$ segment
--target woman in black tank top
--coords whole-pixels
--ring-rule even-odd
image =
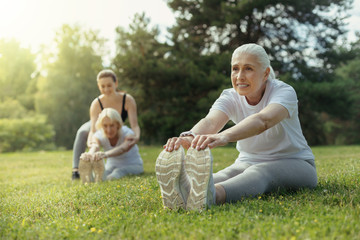
[[[125,109],[126,93],[125,93],[123,97],[122,108],[121,114],[120,115],[123,121],[124,122],[125,122],[128,116],[128,113],[126,109]],[[99,97],[97,99],[99,103],[101,110],[105,109],[104,108]]]
[[[90,121],[81,126],[77,133],[74,144],[73,153],[73,179],[79,179],[78,168],[80,156],[85,150],[87,145],[89,147],[93,144],[92,137],[96,130],[95,126],[98,116],[104,108],[114,108],[119,112],[124,123],[128,119],[129,124],[134,133],[134,135],[128,137],[128,141],[129,143],[127,151],[131,149],[140,139],[140,128],[138,124],[137,112],[137,108],[135,100],[130,94],[123,93],[116,90],[118,86],[118,81],[113,71],[109,70],[101,70],[97,77],[97,82],[101,95],[94,99],[90,107]]]

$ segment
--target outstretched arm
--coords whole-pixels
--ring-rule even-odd
[[[106,158],[109,157],[119,156],[120,155],[128,151],[129,140],[128,142],[127,138],[122,144],[112,149],[105,152],[104,153]]]
[[[196,137],[192,142],[192,146],[198,149],[204,149],[208,147],[212,148],[225,145],[230,142],[236,142],[236,141],[257,135],[274,126],[284,119],[289,116],[288,110],[280,104],[270,104],[261,111],[246,118],[234,126],[220,133],[216,134],[209,134],[196,136]]]
[[[96,129],[95,125],[99,115],[101,111],[101,109],[99,105],[97,103],[97,99],[94,99],[92,103],[89,110],[90,114],[91,126],[87,141],[87,146],[90,148],[94,142],[94,138],[93,135],[95,134],[96,130]]]
[[[223,112],[219,110],[214,110],[210,112],[209,112],[207,116],[199,121],[191,130],[195,135],[212,134],[219,132],[225,125],[229,120],[228,116]],[[194,138],[193,136],[188,136],[184,137],[176,137],[170,138],[164,147],[167,151],[177,150],[180,146],[181,145],[186,148],[189,148]]]
[[[140,138],[140,132],[141,134],[140,128],[138,124],[137,109],[136,101],[135,100],[131,95],[127,95],[126,102],[126,108],[128,112],[130,126],[134,133],[134,135],[129,135],[127,138],[128,142],[128,146],[126,151],[130,150],[139,140]]]
[[[90,141],[91,143],[89,147],[89,151],[81,154],[80,159],[86,161],[93,161],[96,157],[96,152],[99,151],[100,147],[100,143],[98,139],[94,136],[93,136],[91,141]]]
[[[100,142],[94,135],[93,137],[92,144],[88,152],[83,153],[80,158],[86,161],[98,161],[103,159],[106,158],[120,155],[126,152],[129,144],[129,142],[126,138],[125,140],[122,144],[112,149],[105,152],[99,151],[100,149]]]
[[[100,147],[99,146],[100,144],[98,139],[93,136],[93,139],[90,147],[88,153],[91,154],[95,153],[95,152],[99,151]]]

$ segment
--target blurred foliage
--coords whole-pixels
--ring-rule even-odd
[[[360,143],[360,137],[358,133],[360,129],[360,71],[358,67],[360,62],[360,38],[355,42],[351,43],[350,49],[344,49],[343,46],[338,46],[332,50],[334,56],[338,56],[339,61],[335,70],[328,82],[319,82],[315,83],[309,82],[298,82],[290,79],[290,84],[293,85],[297,92],[299,100],[299,104],[300,118],[304,133],[311,145],[316,145],[351,144]]]
[[[310,81],[326,81],[329,74],[328,70],[333,69],[331,51],[335,44],[346,31],[344,21],[347,15],[347,10],[351,8],[353,0],[324,0],[320,1],[306,0],[290,0],[286,1],[276,0],[260,0],[254,1],[232,0],[167,0],[168,4],[174,11],[177,18],[177,24],[170,30],[175,47],[187,52],[190,57],[198,57],[204,55],[219,54],[229,51],[231,52],[240,45],[247,43],[257,43],[263,46],[270,56],[274,69],[281,74],[286,73],[299,80]]]
[[[22,118],[26,117],[29,115],[29,111],[17,100],[10,98],[9,98],[1,102],[0,103],[0,119],[3,118],[7,118],[11,119]]]
[[[292,85],[297,92],[299,100],[299,114],[303,128],[304,134],[311,145],[328,144],[346,144],[345,138],[332,136],[339,131],[350,116],[354,103],[352,93],[346,94],[353,86],[343,82],[336,77],[335,71],[341,62],[345,64],[350,60],[359,55],[344,47],[349,44],[343,37],[347,11],[351,6],[353,0],[331,0],[317,1],[305,0],[300,2],[295,0],[285,1],[274,0],[254,1],[222,0],[187,1],[179,0],[168,0],[169,6],[174,10],[177,17],[177,24],[171,29],[174,52],[178,53],[176,57],[192,61],[203,70],[209,67],[212,71],[229,76],[229,65],[219,65],[215,63],[215,59],[222,59],[223,63],[230,63],[230,53],[240,45],[253,42],[262,45],[269,54],[272,64],[280,79]],[[205,74],[203,78],[209,78],[210,74]],[[209,69],[204,73],[210,73]]]
[[[158,26],[152,26],[145,14],[136,14],[128,28],[117,28],[116,53],[110,67],[115,71],[119,79],[119,87],[135,97],[138,107],[139,121],[142,133],[141,141],[145,143],[165,143],[166,139],[189,129],[206,114],[223,89],[231,88],[230,73],[230,62],[232,51],[241,44],[254,42],[264,46],[280,79],[294,87],[299,98],[299,114],[304,134],[310,145],[339,144],[349,144],[360,143],[360,85],[360,34],[357,41],[351,43],[345,39],[344,20],[353,0],[294,1],[264,0],[256,1],[221,0],[167,0],[169,5],[174,11],[178,22],[168,30],[169,38],[164,42]],[[96,83],[96,75],[103,67],[104,46],[105,40],[98,37],[97,31],[83,29],[79,26],[63,25],[57,33],[51,48],[45,46],[37,55],[22,47],[14,40],[0,39],[0,117],[3,125],[0,134],[3,138],[2,150],[29,149],[39,147],[35,143],[43,141],[37,134],[43,132],[47,143],[52,143],[52,138],[57,146],[72,147],[76,131],[89,117],[90,102],[99,94]],[[34,145],[26,145],[19,136],[28,129],[34,130]],[[40,128],[35,122],[43,125],[44,129]],[[55,136],[49,133],[54,130]]]
[[[99,93],[97,88],[96,79],[97,74],[102,68],[102,59],[104,40],[97,37],[98,33],[93,31],[84,31],[78,26],[74,26],[64,25],[57,33],[55,40],[57,51],[48,53],[43,64],[46,73],[39,78],[37,85],[38,90],[35,96],[36,110],[40,113],[47,115],[49,122],[55,127],[55,143],[59,146],[63,146],[68,148],[72,147],[77,129],[85,122],[89,120],[89,107],[91,102]]]
[[[360,144],[360,79],[360,33],[358,33],[358,41],[354,42],[350,51],[354,57],[350,60],[346,62],[341,62],[339,67],[336,70],[336,76],[338,80],[342,82],[343,85],[346,85],[346,91],[341,92],[342,89],[335,89],[339,95],[342,94],[348,96],[350,103],[342,108],[340,111],[349,112],[345,118],[347,120],[343,122],[344,124],[341,123],[341,130],[338,134],[344,141],[342,142],[349,144]]]
[[[142,131],[142,137],[146,143],[164,141],[164,138],[177,135],[181,132],[190,129],[204,114],[209,108],[220,92],[225,82],[227,77],[214,71],[207,72],[209,67],[199,66],[195,62],[188,59],[179,58],[172,53],[172,47],[164,43],[158,42],[159,33],[158,28],[149,28],[149,19],[143,14],[137,14],[130,26],[128,32],[120,28],[117,29],[118,36],[117,43],[118,52],[114,60],[114,69],[117,69],[120,81],[120,85],[126,85],[137,101],[139,116],[139,120]],[[206,76],[210,73],[210,77]]]
[[[40,150],[45,150],[54,149],[53,138],[55,134],[54,130],[52,125],[48,124],[45,116],[35,116],[35,117],[20,119],[12,119],[4,118],[0,119],[0,152],[11,152],[21,150],[25,151]]]
[[[5,99],[10,98],[16,99],[20,101],[22,105],[26,106],[28,108],[33,109],[34,105],[33,96],[34,92],[29,92],[28,89],[33,85],[35,81],[32,75],[36,71],[35,59],[35,55],[31,53],[30,49],[21,48],[20,43],[15,40],[10,40],[0,39],[0,101],[4,101]]]

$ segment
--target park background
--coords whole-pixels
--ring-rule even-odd
[[[360,0],[279,1],[275,0],[190,0],[184,1],[140,0],[0,0],[0,239],[293,239],[360,239],[360,157],[359,114],[360,37],[356,30],[360,32]],[[235,203],[212,207],[204,212],[171,211],[162,208],[161,196],[154,170],[155,161],[166,139],[188,129],[204,115],[223,89],[230,87],[230,54],[238,45],[253,41],[265,47],[271,56],[272,64],[280,79],[293,86],[298,93],[300,117],[304,133],[315,155],[319,184],[314,190],[304,189],[295,192],[279,192],[259,196]],[[88,119],[89,103],[99,94],[96,84],[96,75],[102,68],[112,68],[120,79],[120,89],[128,92],[136,98],[139,111],[139,120],[142,131],[140,153],[144,161],[144,174],[96,184],[84,185],[77,181],[71,181],[72,145],[77,128]],[[239,152],[231,145],[213,149],[214,173],[233,163]]]
[[[0,152],[71,149],[77,129],[89,119],[89,107],[91,102],[99,93],[96,83],[96,74],[104,68],[113,69],[119,78],[119,88],[134,96],[138,106],[139,123],[142,131],[141,144],[155,144],[164,143],[166,139],[190,128],[203,117],[224,88],[230,88],[230,60],[232,51],[242,43],[258,43],[266,49],[279,79],[293,86],[298,94],[300,118],[304,134],[311,146],[322,145],[347,145],[360,143],[360,34],[355,30],[360,30],[359,1],[346,0],[300,1],[248,1],[224,0],[184,1],[180,0],[164,1],[82,1],[33,1],[16,0],[1,2],[0,69]]]

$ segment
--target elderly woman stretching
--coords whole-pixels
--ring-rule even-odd
[[[156,172],[161,191],[164,206],[172,209],[183,208],[190,210],[202,210],[211,205],[239,201],[245,197],[249,197],[284,189],[314,188],[317,184],[317,175],[314,160],[314,156],[303,135],[298,116],[297,94],[292,87],[285,83],[276,79],[267,54],[263,48],[256,44],[246,44],[237,48],[233,53],[231,61],[231,76],[232,88],[224,90],[218,99],[214,103],[206,117],[199,121],[192,129],[168,140],[156,162]],[[212,156],[209,149],[225,145],[230,142],[237,142],[238,157],[232,165],[214,174],[212,172]],[[232,127],[220,132],[220,131],[230,119],[236,124]],[[186,155],[183,148],[188,149]]]
[[[139,174],[143,172],[143,162],[139,153],[138,145],[132,143],[132,139],[134,132],[126,126],[124,126],[120,115],[117,110],[110,108],[105,108],[98,117],[96,124],[96,131],[92,138],[89,151],[81,154],[79,168],[81,178],[83,182],[91,182],[93,173],[94,173],[95,182],[99,182],[103,179],[108,180],[118,179],[129,174]],[[107,159],[105,167],[105,175],[104,172],[104,160]],[[99,151],[101,146],[103,147],[104,151]],[[130,145],[132,147],[128,150]]]

